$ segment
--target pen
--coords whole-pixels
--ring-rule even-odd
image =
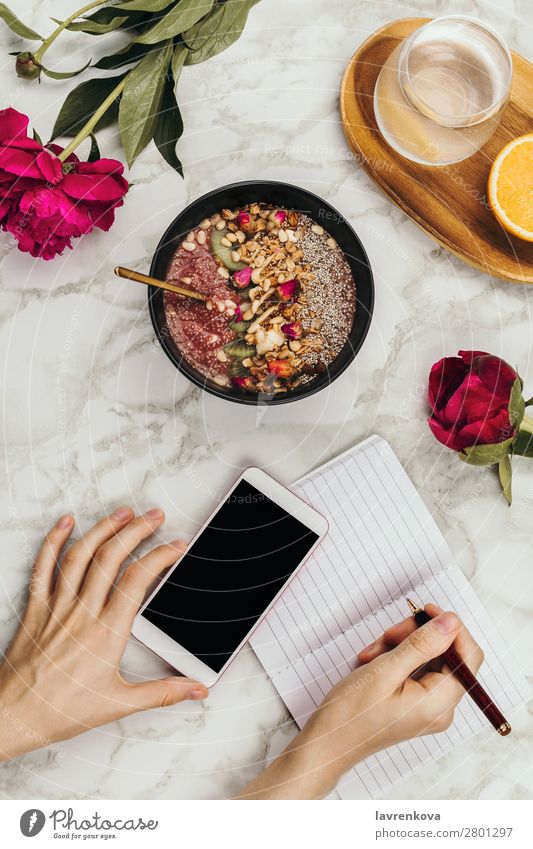
[[[511,727],[490,697],[463,661],[452,644],[444,653],[442,657],[452,672],[460,682],[470,696],[499,734],[506,737],[511,731]],[[408,605],[417,625],[421,626],[432,620],[423,608],[418,607],[414,602],[407,598]]]

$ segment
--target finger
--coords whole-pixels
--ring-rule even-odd
[[[176,704],[185,700],[201,700],[208,697],[209,692],[205,685],[191,679],[174,676],[136,684],[125,684],[127,691],[125,695],[131,707],[131,712],[142,710],[147,710]]]
[[[386,630],[380,637],[360,651],[357,656],[360,663],[366,663],[370,662],[375,658],[395,647],[410,635],[417,627],[413,617],[410,617]]]
[[[443,730],[448,727],[453,717],[453,711],[467,691],[456,676],[444,665],[441,672],[430,671],[421,676],[417,682],[423,689],[421,691],[429,726],[434,730]],[[484,659],[483,651],[463,625],[454,645],[470,670],[476,675]]]
[[[37,555],[33,568],[29,589],[28,608],[43,604],[49,608],[54,587],[54,577],[57,564],[61,551],[71,534],[74,526],[74,517],[68,514],[61,517],[48,533],[43,542]]]
[[[186,543],[182,540],[176,540],[168,544],[159,546],[137,561],[127,567],[117,584],[108,603],[104,616],[113,628],[121,630],[128,634],[131,630],[134,618],[138,611],[152,583],[164,570],[173,565],[186,548]]]
[[[60,601],[70,600],[79,594],[86,571],[97,549],[129,522],[134,514],[131,508],[124,506],[116,509],[112,514],[103,518],[69,548],[63,558],[56,584],[55,596]]]
[[[371,661],[376,657],[396,646],[409,636],[418,626],[412,615],[403,620],[403,621],[392,626],[388,629],[376,640],[367,646],[358,653],[358,660],[362,663],[367,663]],[[429,604],[425,606],[426,612],[433,618],[443,611],[441,608],[434,604]]]
[[[408,637],[384,656],[385,661],[390,668],[390,674],[395,678],[398,685],[402,684],[414,671],[424,664],[443,654],[456,638],[461,627],[460,620],[453,612],[445,612],[440,614],[427,623],[413,631]]]
[[[112,584],[116,579],[122,564],[132,553],[142,541],[150,537],[163,522],[165,517],[163,511],[158,508],[153,508],[142,516],[134,519],[97,549],[85,577],[80,597],[85,605],[94,612],[99,612],[107,602]]]

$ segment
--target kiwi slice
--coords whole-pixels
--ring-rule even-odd
[[[236,339],[224,346],[224,351],[226,355],[232,359],[242,360],[249,357],[253,357],[255,354],[255,347],[246,343],[240,339]]]
[[[246,334],[248,326],[252,323],[248,321],[232,321],[228,323],[228,327],[235,333],[239,336],[243,336]]]
[[[227,367],[227,374],[229,378],[238,377],[243,377],[248,375],[248,369],[243,366],[239,360],[231,360]]]
[[[232,258],[231,254],[233,249],[221,244],[221,240],[227,235],[227,230],[217,230],[216,228],[211,231],[211,248],[213,253],[223,264],[227,269],[234,272],[246,267],[245,263],[241,261],[235,262]]]

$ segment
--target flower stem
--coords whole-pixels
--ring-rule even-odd
[[[121,92],[125,85],[128,75],[125,75],[117,85],[99,106],[92,116],[68,145],[57,157],[64,163],[68,157],[83,140],[89,136],[102,116],[115,100]]]
[[[109,1],[107,0],[91,0],[93,1],[79,9],[62,22],[42,44],[34,54],[34,58],[37,63],[40,63],[44,54],[48,48],[68,25],[87,12],[96,7],[103,5]]]
[[[525,414],[521,423],[519,429],[520,430],[533,434],[533,419]]]

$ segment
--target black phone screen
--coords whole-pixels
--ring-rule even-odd
[[[143,612],[143,616],[214,671],[219,672],[318,539],[318,535],[248,482],[242,480],[222,504],[220,508]]]

